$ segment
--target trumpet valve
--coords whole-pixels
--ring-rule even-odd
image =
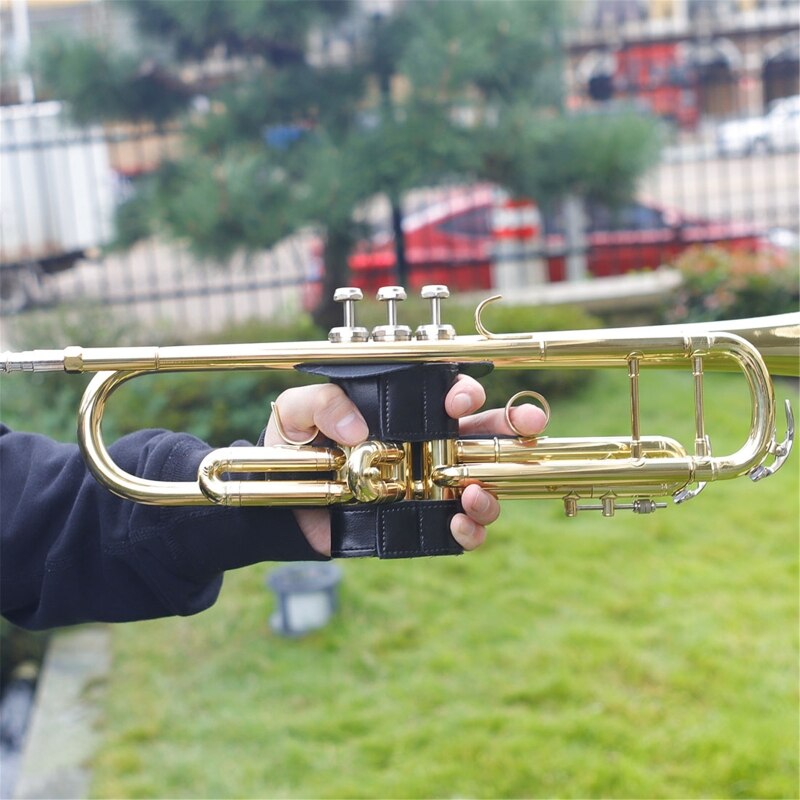
[[[397,303],[406,299],[407,295],[402,286],[386,286],[379,289],[376,296],[379,301],[386,303],[388,320],[387,324],[374,327],[372,331],[372,338],[377,341],[385,342],[400,341],[409,341],[411,337],[411,327],[397,323]]]
[[[418,326],[415,332],[415,338],[419,340],[450,340],[455,338],[456,332],[452,325],[442,323],[441,316],[441,301],[449,297],[449,288],[444,285],[424,285],[421,291],[421,298],[431,300],[431,312],[432,320],[430,324]]]
[[[336,289],[333,300],[343,304],[344,322],[343,326],[332,328],[329,333],[328,340],[335,343],[356,342],[363,342],[369,340],[369,333],[366,328],[355,326],[355,303],[364,298],[361,290],[355,287],[341,287]]]

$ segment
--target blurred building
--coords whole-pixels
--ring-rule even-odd
[[[569,101],[572,108],[631,100],[671,120],[683,130],[696,128],[703,120],[761,113],[773,99],[800,94],[800,4],[795,0],[583,0],[567,38]]]
[[[0,0],[0,106],[44,98],[26,96],[26,92],[32,92],[32,87],[26,87],[25,74],[32,47],[40,46],[52,38],[80,38],[89,35],[112,41],[118,45],[130,40],[132,33],[130,19],[126,14],[112,13],[108,3],[98,0]]]

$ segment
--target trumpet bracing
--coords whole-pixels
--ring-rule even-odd
[[[622,509],[649,514],[671,497],[677,504],[696,496],[708,482],[747,475],[757,481],[774,473],[790,454],[794,430],[791,405],[785,401],[786,435],[776,435],[776,405],[771,375],[800,375],[800,313],[731,322],[542,333],[495,334],[484,326],[481,313],[492,297],[480,304],[475,314],[476,335],[459,335],[441,319],[441,300],[449,295],[446,286],[425,286],[422,294],[431,300],[432,322],[413,331],[397,321],[397,302],[406,297],[401,287],[383,287],[377,297],[387,303],[389,321],[370,332],[356,325],[354,307],[362,292],[352,288],[338,289],[335,298],[344,304],[344,326],[332,329],[328,341],[199,346],[83,348],[5,353],[0,360],[0,371],[97,372],[85,393],[78,413],[78,439],[90,471],[111,491],[132,501],[164,505],[295,506],[350,505],[455,500],[466,485],[477,482],[501,498],[557,499],[571,518],[582,510],[597,510],[607,517]],[[122,471],[109,456],[101,432],[102,416],[111,394],[126,381],[151,372],[205,370],[313,369],[336,380],[357,366],[369,376],[408,365],[443,366],[455,372],[488,363],[499,369],[621,368],[629,375],[630,431],[624,436],[597,438],[505,437],[465,438],[419,429],[407,440],[384,440],[373,430],[369,440],[352,448],[292,445],[224,448],[212,451],[199,467],[197,482],[151,482]],[[651,368],[689,369],[694,379],[694,441],[689,448],[664,435],[646,435],[641,429],[639,407],[640,374]],[[752,409],[749,434],[737,452],[716,454],[704,427],[703,375],[708,370],[741,371],[749,388]],[[237,479],[241,473],[268,473],[267,479]]]

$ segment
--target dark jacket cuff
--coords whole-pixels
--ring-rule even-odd
[[[221,585],[223,572],[265,561],[325,560],[324,556],[312,549],[299,527],[291,509],[258,507],[232,508],[214,506],[190,507],[172,507],[137,505],[132,514],[130,530],[130,543],[147,578],[171,606],[177,597],[187,607],[174,613],[191,613],[213,603]],[[211,448],[202,441],[187,435],[180,435],[170,443],[163,454],[148,461],[147,477],[164,481],[196,481],[199,464]],[[241,446],[248,446],[247,442],[236,442]]]

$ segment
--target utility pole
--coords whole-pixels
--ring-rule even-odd
[[[389,191],[389,199],[391,214],[391,221],[394,240],[395,258],[395,278],[397,285],[408,286],[408,267],[405,248],[405,237],[403,227],[403,216],[401,198],[393,191]],[[381,58],[377,63],[379,70],[378,74],[382,113],[386,117],[390,118],[394,112],[392,94],[392,80],[393,74],[392,64]],[[377,31],[384,23],[384,14],[379,12],[373,15],[373,23]],[[376,41],[380,43],[380,38],[376,35]]]
[[[30,30],[28,4],[27,0],[12,0],[13,37],[16,66],[18,70],[18,90],[20,104],[31,104],[35,102],[35,96],[33,80],[28,70],[28,57],[30,49]]]

